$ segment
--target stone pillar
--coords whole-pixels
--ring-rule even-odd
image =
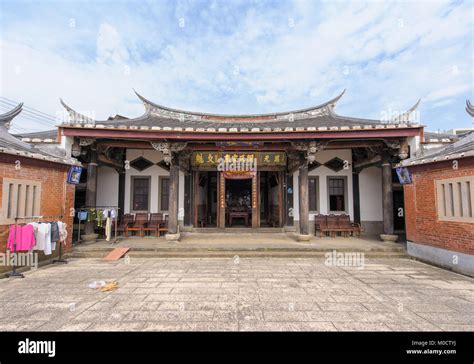
[[[175,155],[170,166],[169,196],[169,207],[168,228],[168,232],[166,236],[166,240],[179,240],[180,235],[178,228],[178,204],[179,182],[179,164],[178,159]]]
[[[90,149],[90,161],[87,168],[86,196],[85,201],[87,207],[96,207],[97,191],[97,177],[98,155],[96,149]],[[89,235],[94,234],[94,221],[90,221],[85,223],[85,235]]]
[[[306,241],[310,240],[311,236],[309,232],[309,206],[308,183],[308,165],[305,159],[299,167],[299,231],[298,240],[302,241]]]
[[[394,219],[393,215],[394,211],[393,204],[393,198],[392,175],[392,166],[391,168],[389,149],[384,149],[382,153],[382,190],[383,212],[383,228],[384,234],[389,235],[393,235],[394,227]]]

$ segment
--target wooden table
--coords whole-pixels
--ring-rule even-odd
[[[245,226],[248,226],[249,218],[249,212],[243,211],[229,211],[229,226],[232,226],[233,220],[235,218],[243,218],[245,222]]]

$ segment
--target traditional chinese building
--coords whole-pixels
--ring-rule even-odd
[[[404,229],[404,218],[396,213],[399,204],[403,204],[402,190],[393,177],[392,165],[409,156],[417,148],[423,136],[423,126],[409,121],[416,106],[390,120],[371,120],[338,115],[334,109],[344,93],[318,106],[293,111],[253,115],[224,115],[178,110],[158,105],[137,94],[146,109],[142,116],[130,119],[120,116],[103,120],[95,120],[74,110],[63,103],[70,116],[70,121],[59,126],[58,141],[87,166],[87,188],[85,202],[87,206],[119,206],[121,212],[130,213],[145,212],[166,212],[169,216],[168,239],[178,239],[180,231],[212,227],[222,229],[240,225],[255,229],[269,227],[297,231],[301,240],[307,239],[313,230],[312,222],[315,214],[349,214],[353,221],[362,223],[367,234],[391,233]],[[222,160],[229,163],[257,161],[257,170],[221,170],[218,163]]]

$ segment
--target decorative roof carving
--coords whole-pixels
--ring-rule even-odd
[[[473,117],[474,117],[474,107],[469,100],[466,100],[466,110],[469,115]]]
[[[309,108],[286,112],[259,114],[231,115],[221,114],[216,114],[188,111],[170,108],[155,103],[147,99],[134,90],[138,98],[143,102],[145,109],[155,115],[165,117],[177,119],[181,121],[190,120],[199,121],[204,120],[226,122],[264,122],[280,120],[286,120],[290,122],[299,119],[329,114],[330,110],[334,108],[338,100],[342,97],[346,90],[343,90],[339,95],[328,101],[319,105]]]

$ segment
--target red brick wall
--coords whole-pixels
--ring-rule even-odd
[[[474,176],[474,158],[458,159],[458,169],[454,171],[452,161],[434,163],[409,168],[413,177],[413,183],[410,185],[405,185],[404,190],[406,225],[407,240],[418,243],[468,254],[474,254],[474,223],[465,223],[442,221],[437,220],[436,180],[468,176]]]
[[[65,165],[21,157],[12,156],[0,153],[0,204],[2,204],[3,184],[3,178],[9,178],[33,180],[42,182],[41,203],[41,215],[64,215],[62,221],[67,224],[68,236],[65,249],[62,251],[69,251],[72,247],[72,230],[73,218],[70,213],[74,205],[74,197],[75,189],[74,185],[68,184],[66,182],[69,166]],[[5,253],[9,229],[8,225],[0,225],[0,252]],[[51,256],[45,257],[41,252],[39,255],[39,260],[48,259],[58,254],[58,246]],[[21,169],[15,169],[15,163],[18,159],[21,163]],[[10,270],[8,268],[0,267],[0,271]]]

